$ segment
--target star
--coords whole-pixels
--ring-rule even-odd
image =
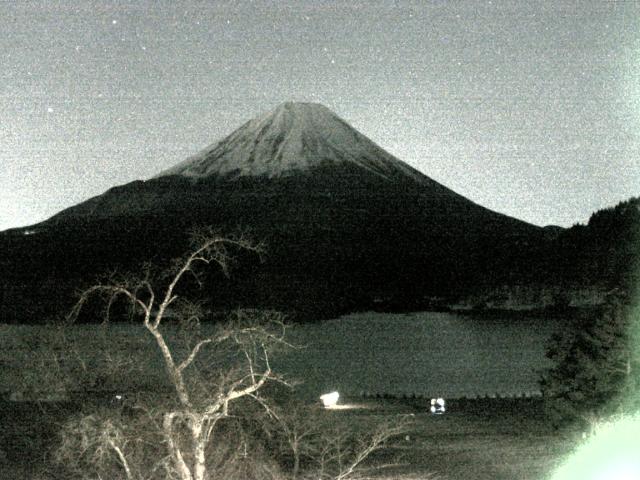
[[[53,113],[54,111],[55,110],[51,107],[47,107],[47,112],[49,113]]]
[[[112,24],[114,24],[114,25],[118,23],[118,21],[114,19],[113,21],[112,19]]]

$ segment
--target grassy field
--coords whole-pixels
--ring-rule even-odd
[[[385,399],[366,402],[367,409],[342,410],[331,413],[350,421],[350,417],[369,416],[390,418],[407,416],[412,422],[406,435],[374,460],[379,464],[385,464],[399,454],[400,461],[398,466],[376,471],[374,477],[382,479],[515,480],[542,480],[547,478],[572,449],[574,434],[556,432],[545,420],[540,400],[504,400],[452,401],[448,402],[448,411],[443,415],[431,415],[426,401]]]
[[[352,399],[346,404],[354,404],[357,408],[325,411],[326,415],[334,416],[334,420],[354,428],[360,428],[381,419],[394,420],[410,420],[410,426],[405,434],[371,459],[373,466],[395,463],[391,468],[374,468],[371,472],[372,478],[387,479],[509,480],[545,480],[571,450],[572,444],[567,433],[561,434],[548,427],[541,412],[539,400],[493,400],[449,402],[449,411],[443,415],[430,415],[426,402],[414,400],[372,400]],[[73,406],[45,405],[48,416],[34,403],[1,403],[0,418],[3,427],[0,436],[0,469],[3,479],[62,479],[48,460],[47,450],[56,440],[56,424],[74,410]]]

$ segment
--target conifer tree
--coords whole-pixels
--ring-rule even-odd
[[[576,420],[591,424],[608,415],[637,409],[640,404],[639,394],[640,376],[640,348],[638,344],[640,319],[637,308],[632,307],[629,295],[616,291],[609,295],[605,304],[598,312],[576,321],[574,325],[555,336],[546,355],[556,364],[543,375],[541,387],[551,418],[557,425]]]

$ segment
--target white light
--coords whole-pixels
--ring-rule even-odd
[[[442,398],[432,398],[430,402],[431,405],[430,408],[431,413],[436,414],[441,414],[445,412],[445,400]]]
[[[320,398],[325,408],[329,408],[334,407],[337,403],[339,399],[339,393],[336,391],[333,392],[321,395]]]

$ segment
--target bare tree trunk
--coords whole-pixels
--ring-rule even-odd
[[[206,435],[203,435],[203,419],[193,420],[191,427],[194,449],[194,480],[204,480],[206,473],[206,459],[205,455],[206,441]]]
[[[292,478],[293,480],[297,480],[299,474],[300,464],[300,456],[298,451],[296,447],[296,449],[294,452],[294,462],[293,467]]]
[[[181,373],[176,366],[170,350],[164,339],[162,333],[156,328],[151,325],[146,325],[147,328],[155,338],[163,356],[166,370],[175,388],[181,403],[185,406],[190,406],[189,396]]]
[[[191,472],[182,455],[179,445],[176,444],[173,431],[173,423],[175,416],[175,412],[165,414],[163,421],[163,427],[165,439],[175,467],[177,472],[180,476],[180,480],[193,480]]]

